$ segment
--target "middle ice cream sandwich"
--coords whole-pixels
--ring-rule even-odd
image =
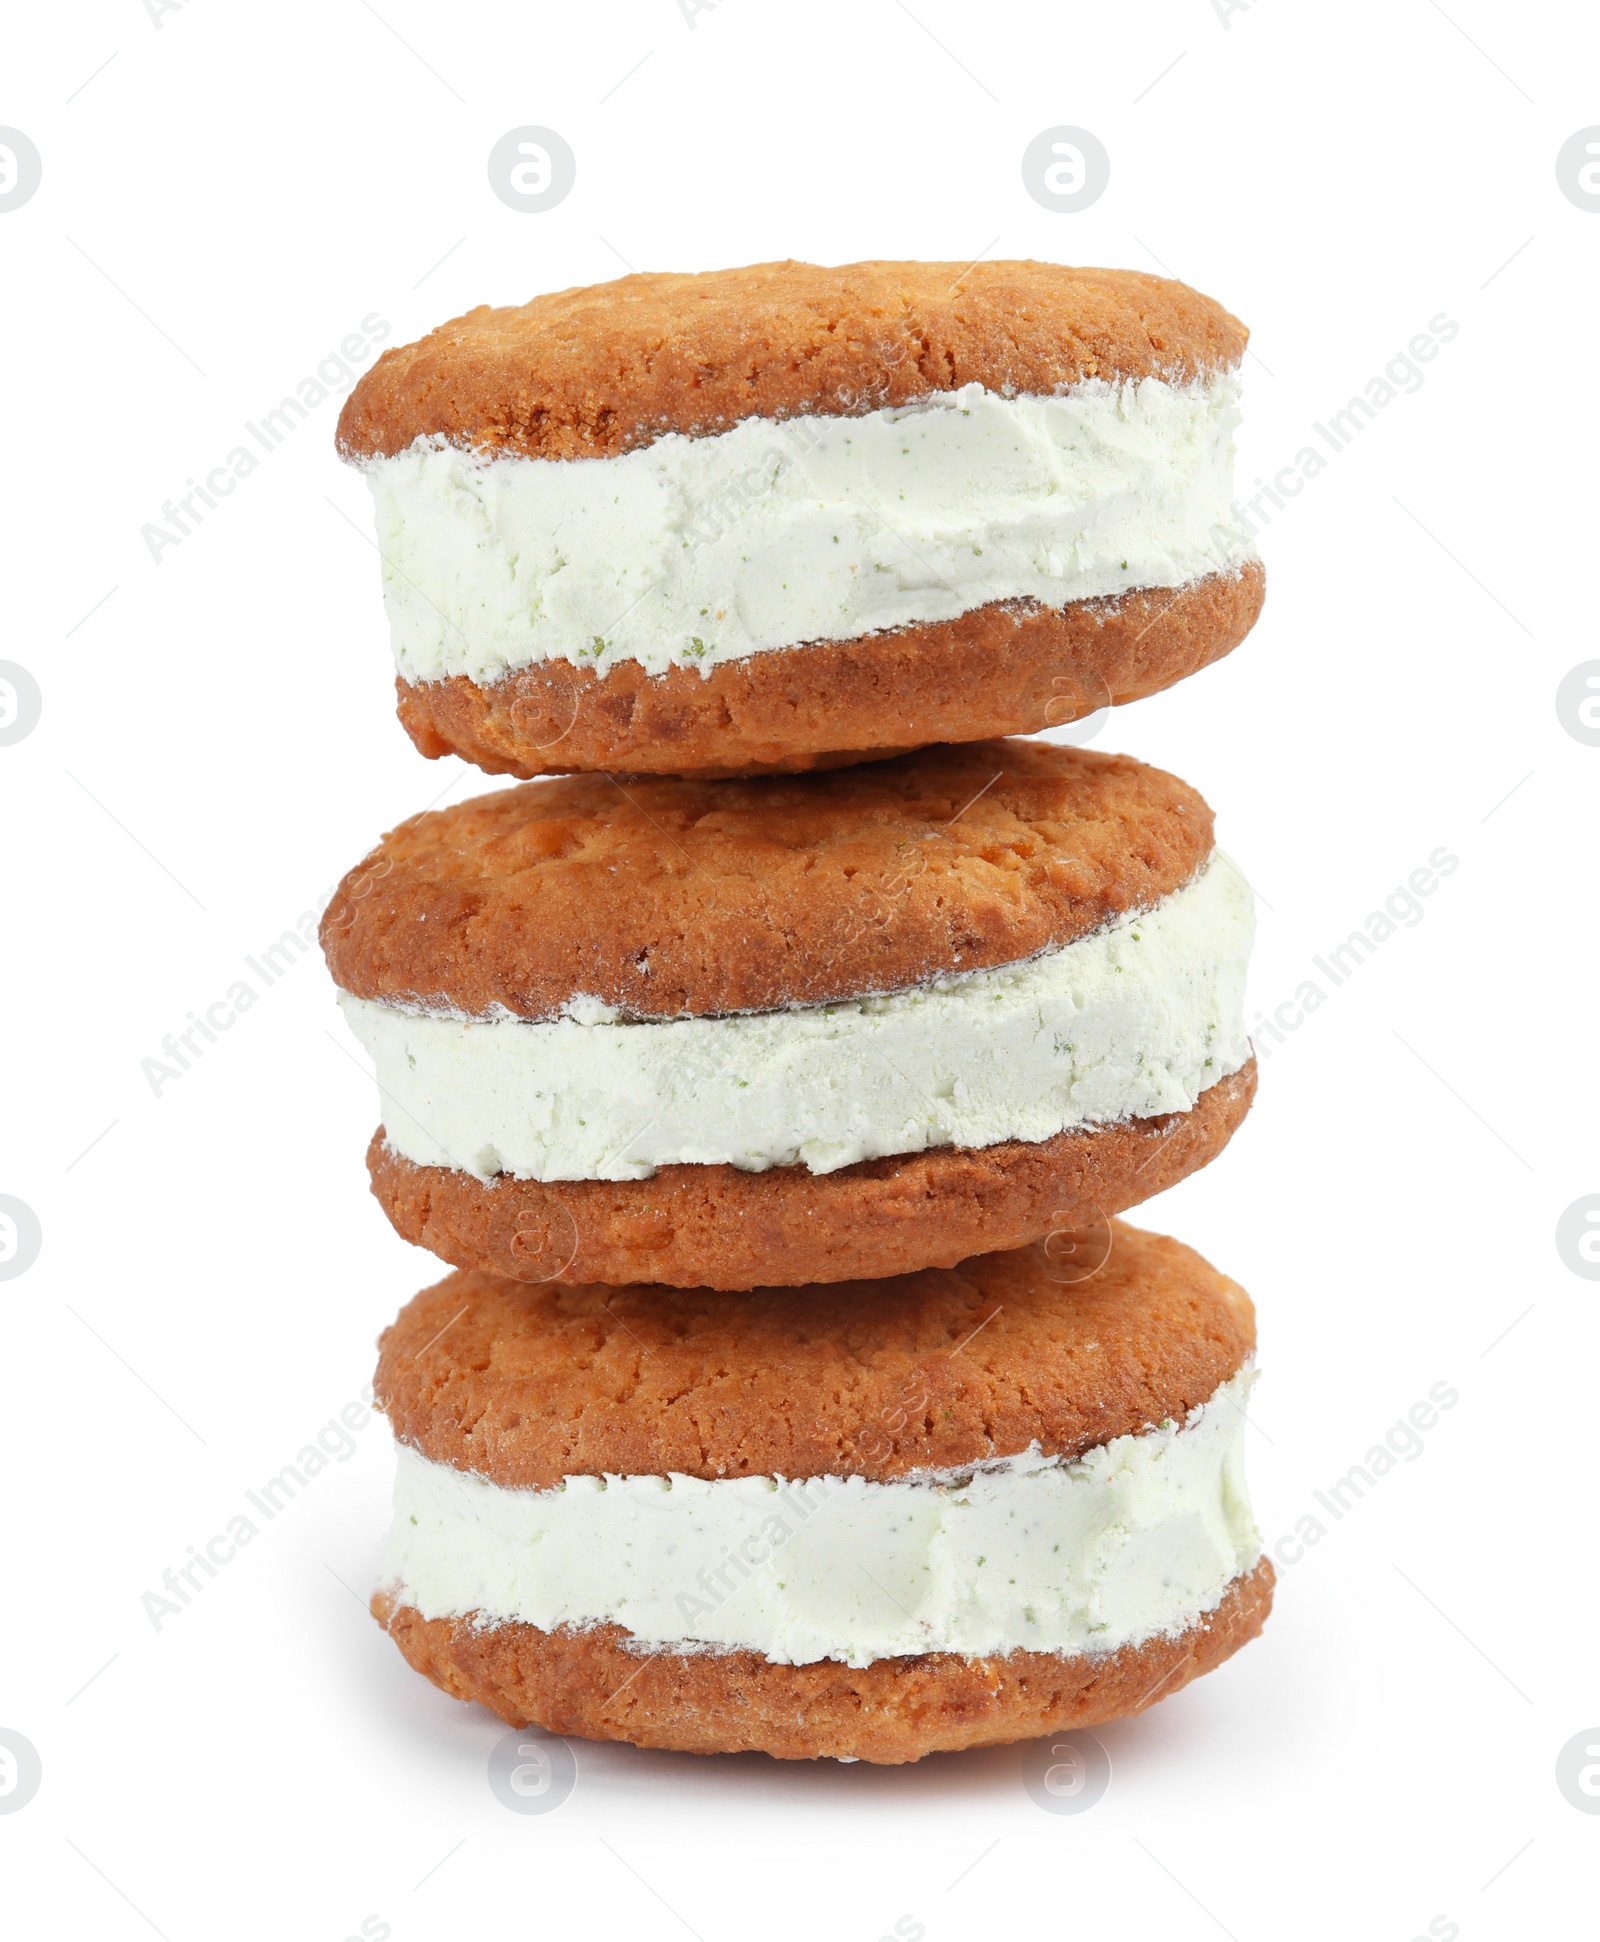
[[[1248,884],[1213,844],[1211,811],[1183,781],[1128,758],[1015,740],[940,747],[851,771],[727,782],[577,776],[532,783],[412,818],[348,874],[324,918],[322,940],[348,1022],[375,1063],[384,1119],[368,1155],[375,1193],[399,1232],[456,1265],[537,1280],[742,1288],[885,1277],[1025,1244],[1133,1206],[1214,1158],[1243,1118],[1255,1087],[1242,995],[1254,917]]]

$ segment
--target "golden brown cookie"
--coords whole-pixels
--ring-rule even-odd
[[[770,1288],[746,1295],[699,1288],[528,1285],[484,1272],[458,1272],[416,1296],[382,1335],[374,1392],[398,1439],[431,1459],[517,1489],[553,1489],[565,1475],[859,1475],[879,1482],[986,1462],[1037,1445],[1044,1455],[1066,1459],[1169,1418],[1183,1421],[1244,1365],[1255,1344],[1254,1309],[1245,1291],[1180,1242],[1114,1220],[1081,1261],[1044,1245],[982,1255],[872,1285]],[[924,1399],[906,1420],[887,1427],[911,1385]]]
[[[341,455],[352,460],[394,455],[426,436],[464,446],[551,460],[616,456],[673,432],[700,437],[725,431],[750,416],[859,415],[976,383],[1000,392],[1047,395],[1093,379],[1195,380],[1240,362],[1247,330],[1218,304],[1180,283],[1144,273],[1029,262],[868,262],[835,268],[790,261],[695,274],[646,273],[540,296],[521,306],[474,309],[413,344],[387,350],[359,380],[341,410],[337,435]]]
[[[804,778],[705,783],[672,778],[565,777],[479,796],[414,817],[391,832],[343,879],[322,920],[321,941],[335,984],[360,998],[482,1015],[497,1007],[526,1020],[550,1019],[582,992],[636,1020],[732,1014],[904,989],[934,977],[1010,964],[1068,944],[1135,910],[1150,908],[1192,879],[1212,850],[1213,816],[1197,790],[1130,757],[1010,740],[928,749],[891,762]]]
[[[412,1664],[449,1692],[556,1731],[699,1751],[762,1749],[784,1758],[916,1759],[931,1751],[1020,1738],[1135,1712],[1223,1659],[1261,1628],[1272,1580],[1242,1498],[1243,1395],[1255,1321],[1245,1292],[1180,1243],[1115,1222],[1085,1251],[1067,1257],[1037,1246],[859,1287],[771,1289],[753,1296],[653,1287],[541,1286],[461,1272],[415,1298],[382,1337],[374,1390],[401,1447],[395,1535],[375,1611]],[[876,1525],[919,1533],[907,1554],[873,1540]],[[1009,1583],[982,1577],[997,1545]],[[1121,1537],[1106,1547],[1112,1502]]]
[[[371,479],[397,665],[399,716],[419,751],[521,776],[600,769],[709,777],[811,771],[928,744],[1042,730],[1160,690],[1232,651],[1259,615],[1265,580],[1227,484],[1244,327],[1211,299],[1159,276],[1031,262],[779,264],[692,275],[645,274],[471,312],[380,358],[344,402],[337,447]]]

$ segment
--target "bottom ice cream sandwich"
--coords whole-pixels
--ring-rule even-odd
[[[542,1284],[461,1271],[415,1298],[383,1336],[375,1390],[399,1443],[394,1530],[374,1611],[412,1665],[450,1694],[558,1733],[697,1752],[744,1751],[900,1763],[940,1750],[1020,1740],[1137,1713],[1222,1662],[1262,1628],[1273,1581],[1249,1507],[1242,1460],[1255,1322],[1246,1293],[1181,1244],[1113,1221],[1105,1228],[870,1284],[737,1292]]]

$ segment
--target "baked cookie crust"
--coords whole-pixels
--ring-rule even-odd
[[[510,1488],[551,1489],[568,1475],[859,1476],[878,1483],[974,1465],[1030,1448],[1064,1460],[1167,1420],[1183,1422],[1243,1366],[1255,1346],[1254,1309],[1244,1290],[1183,1244],[1115,1220],[1101,1230],[1088,1277],[1069,1281],[1049,1249],[1026,1247],[869,1285],[788,1287],[745,1294],[660,1287],[531,1286],[488,1274],[459,1273],[416,1296],[384,1334],[373,1388],[397,1438],[426,1457]]]
[[[534,1021],[555,1016],[577,994],[592,995],[630,1019],[719,1015],[833,1001],[911,987],[938,976],[1019,962],[1155,903],[1190,880],[1212,851],[1212,812],[1188,783],[1127,757],[1010,739],[930,748],[897,759],[805,777],[710,783],[670,777],[565,776],[481,796],[403,822],[342,880],[323,918],[320,937],[334,983],[360,998],[482,1015],[498,1008]]]
[[[647,273],[540,296],[521,306],[474,309],[410,345],[388,349],[352,389],[338,420],[337,449],[350,462],[396,454],[424,435],[486,453],[553,459],[616,456],[673,432],[696,436],[719,433],[752,416],[860,415],[975,382],[1006,395],[1050,393],[1094,378],[1196,380],[1238,364],[1248,337],[1243,325],[1215,302],[1176,281],[1134,272],[1014,260],[974,264],[876,261],[833,267],[786,261],[698,274]]]

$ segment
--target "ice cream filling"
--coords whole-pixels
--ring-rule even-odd
[[[569,1475],[551,1490],[509,1489],[400,1445],[386,1589],[426,1618],[525,1623],[543,1629],[618,1624],[639,1648],[750,1649],[779,1664],[835,1659],[854,1665],[931,1651],[986,1656],[1020,1650],[1062,1654],[1106,1652],[1185,1631],[1213,1609],[1262,1553],[1244,1482],[1245,1406],[1253,1374],[1242,1369],[1184,1422],[1167,1421],[1064,1461],[1031,1449],[961,1472],[926,1473],[886,1483],[851,1476],[698,1478],[681,1475]]]
[[[432,437],[364,465],[374,496],[385,593],[398,672],[413,683],[464,675],[484,685],[532,663],[560,661],[601,671],[630,659],[655,675],[677,665],[709,670],[756,653],[953,619],[992,602],[1031,601],[1054,607],[1238,571],[1255,549],[1232,509],[1233,436],[1239,417],[1239,375],[1230,370],[1193,383],[1091,380],[1052,396],[999,394],[976,384],[858,416],[753,417],[716,436],[667,435],[623,456],[567,460],[481,455]]]
[[[1253,927],[1253,898],[1237,867],[1216,851],[1190,882],[1147,909],[1041,956],[881,995],[751,1014],[626,1021],[595,998],[575,998],[558,1019],[474,1018],[340,995],[347,1021],[375,1064],[388,1145],[416,1164],[543,1181],[648,1179],[662,1165],[727,1163],[750,1171],[798,1163],[819,1174],[873,1158],[947,1146],[979,1148],[1008,1140],[1043,1141],[1070,1129],[1188,1110],[1205,1090],[1249,1061],[1242,1000]]]

